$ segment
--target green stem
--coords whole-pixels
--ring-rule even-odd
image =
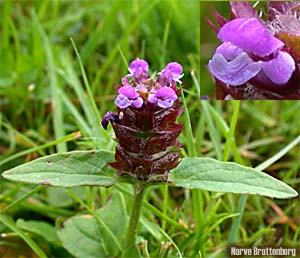
[[[134,193],[132,207],[126,236],[126,250],[135,246],[136,239],[137,229],[138,224],[142,206],[143,202],[143,198],[146,187],[146,185],[142,184],[137,181],[134,184]]]

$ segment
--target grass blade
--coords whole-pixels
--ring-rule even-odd
[[[5,215],[0,214],[0,220],[2,223],[20,236],[32,249],[40,258],[47,258],[47,257],[43,250],[22,230],[16,226],[15,222],[9,217]]]
[[[221,160],[222,156],[221,147],[221,142],[218,132],[217,134],[217,130],[213,122],[211,115],[209,111],[209,107],[210,105],[208,101],[201,101],[202,106],[203,110],[207,123],[208,127],[208,131],[214,147],[216,154],[218,160]]]
[[[42,27],[39,23],[37,19],[36,14],[32,12],[33,19],[39,31],[42,38],[43,38],[46,55],[48,63],[48,70],[49,76],[52,101],[53,122],[54,132],[57,139],[65,137],[64,127],[63,112],[63,107],[58,88],[60,87],[58,79],[56,73],[56,66],[52,47],[49,41],[48,37]],[[58,152],[67,152],[67,146],[65,142],[60,142],[57,146]]]

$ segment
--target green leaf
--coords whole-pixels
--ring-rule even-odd
[[[60,245],[60,241],[56,233],[55,227],[50,224],[46,222],[40,221],[36,221],[32,220],[26,221],[22,219],[18,219],[16,223],[16,225],[20,228],[29,232],[34,233],[42,237],[47,241],[54,244],[59,245]]]
[[[264,173],[249,167],[247,167],[231,162],[222,162],[209,158],[184,158],[178,166],[170,172],[169,177],[170,182],[175,186],[196,189],[200,189],[220,192],[224,192],[244,194],[255,194],[277,198],[288,198],[295,197],[298,195],[296,191],[283,182],[272,177]]]
[[[64,187],[71,187],[85,185],[94,185],[108,187],[115,183],[117,179],[117,177],[114,170],[107,165],[107,162],[110,162],[114,160],[113,153],[101,150],[96,151],[77,151],[53,154],[53,155],[42,157],[9,170],[2,174],[3,177],[10,180],[36,184]]]
[[[73,255],[80,258],[116,257],[120,255],[121,250],[116,245],[114,239],[112,239],[111,234],[112,233],[119,243],[122,243],[125,235],[128,222],[128,216],[126,212],[126,207],[123,195],[119,193],[115,193],[109,203],[103,208],[96,212],[97,217],[93,217],[92,215],[85,215],[73,217],[65,222],[62,229],[58,230],[58,235],[62,242],[64,247]],[[102,223],[98,223],[100,219]]]

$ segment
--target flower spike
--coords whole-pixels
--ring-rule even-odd
[[[153,176],[158,176],[162,180],[167,180],[168,171],[177,166],[180,156],[178,151],[181,145],[177,139],[182,129],[182,124],[177,124],[176,119],[181,113],[180,102],[177,95],[180,90],[176,90],[176,84],[181,82],[183,71],[182,67],[179,63],[171,62],[162,70],[157,79],[150,78],[148,74],[148,63],[140,59],[133,60],[129,67],[130,74],[122,78],[122,84],[118,89],[118,94],[115,100],[117,108],[117,113],[109,112],[103,117],[102,126],[106,129],[109,122],[112,124],[118,143],[116,147],[115,157],[115,161],[108,164],[117,170],[119,175],[128,174],[140,180],[149,180]]]

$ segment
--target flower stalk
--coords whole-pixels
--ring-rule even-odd
[[[140,181],[136,180],[134,184],[134,192],[132,205],[130,217],[125,241],[125,250],[129,250],[131,248],[135,246],[137,231],[139,219],[141,212],[144,194],[147,186],[146,184]]]

